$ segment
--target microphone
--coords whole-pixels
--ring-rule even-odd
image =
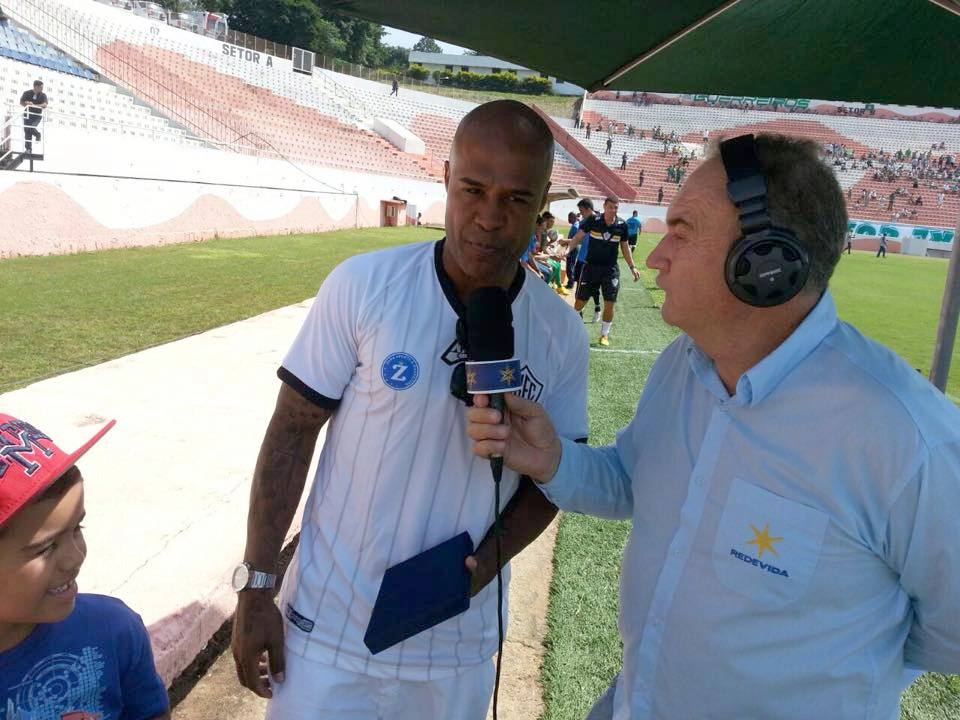
[[[488,394],[491,406],[504,413],[505,405],[503,393],[518,390],[522,387],[520,362],[514,356],[514,338],[510,300],[506,292],[500,287],[484,287],[473,290],[468,297],[466,318],[467,338],[466,382],[468,394]],[[495,543],[497,575],[497,588],[498,648],[492,706],[493,720],[498,719],[498,699],[504,638],[502,561],[500,499],[500,485],[503,467],[503,457],[490,457],[490,464],[494,482],[494,523],[493,532]]]
[[[521,389],[522,384],[520,363],[514,356],[514,340],[511,305],[507,293],[500,287],[483,287],[473,290],[468,298],[467,311],[467,355],[466,368],[467,390],[469,394],[485,394],[489,396],[490,406],[504,412],[505,408],[503,393]],[[499,481],[502,475],[503,457],[491,457],[490,462],[495,481]]]

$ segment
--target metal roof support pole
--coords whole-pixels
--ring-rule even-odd
[[[957,225],[954,235],[940,317],[929,379],[936,387],[945,392],[958,325],[958,315],[960,315],[960,214],[958,214]]]

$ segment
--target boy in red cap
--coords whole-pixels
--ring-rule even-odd
[[[76,578],[87,553],[81,523],[84,516],[83,479],[75,462],[115,424],[110,422],[74,453],[65,453],[35,426],[0,412],[0,718],[60,718],[77,716],[106,720],[169,720],[167,692],[155,669],[149,639],[141,619],[118,599],[94,594],[78,594]]]

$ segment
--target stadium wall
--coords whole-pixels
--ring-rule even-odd
[[[206,148],[192,148],[171,143],[97,133],[77,128],[49,126],[44,143],[45,160],[34,165],[40,172],[0,172],[0,216],[32,218],[28,224],[0,229],[0,257],[77,252],[107,248],[197,241],[211,238],[324,231],[339,228],[381,225],[380,202],[400,197],[423,214],[423,222],[443,224],[445,193],[442,183],[305,166]]]
[[[380,225],[380,201],[390,198],[364,189],[358,195],[130,178],[4,172],[0,174],[0,216],[22,218],[24,222],[0,230],[0,258],[30,255],[61,254],[114,248],[189,242],[214,238],[313,232]],[[437,198],[434,203],[417,205],[425,223],[443,223],[443,203]]]

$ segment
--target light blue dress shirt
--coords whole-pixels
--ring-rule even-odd
[[[684,334],[662,353],[652,370],[633,419],[611,447],[591,448],[564,440],[559,471],[543,491],[561,508],[611,518],[633,518],[622,567],[619,626],[624,643],[624,668],[617,684],[614,717],[619,720],[709,718],[896,720],[900,692],[922,669],[960,673],[960,411],[902,359],[839,320],[829,291],[788,339],[739,379],[734,396],[728,395],[710,359]]]

